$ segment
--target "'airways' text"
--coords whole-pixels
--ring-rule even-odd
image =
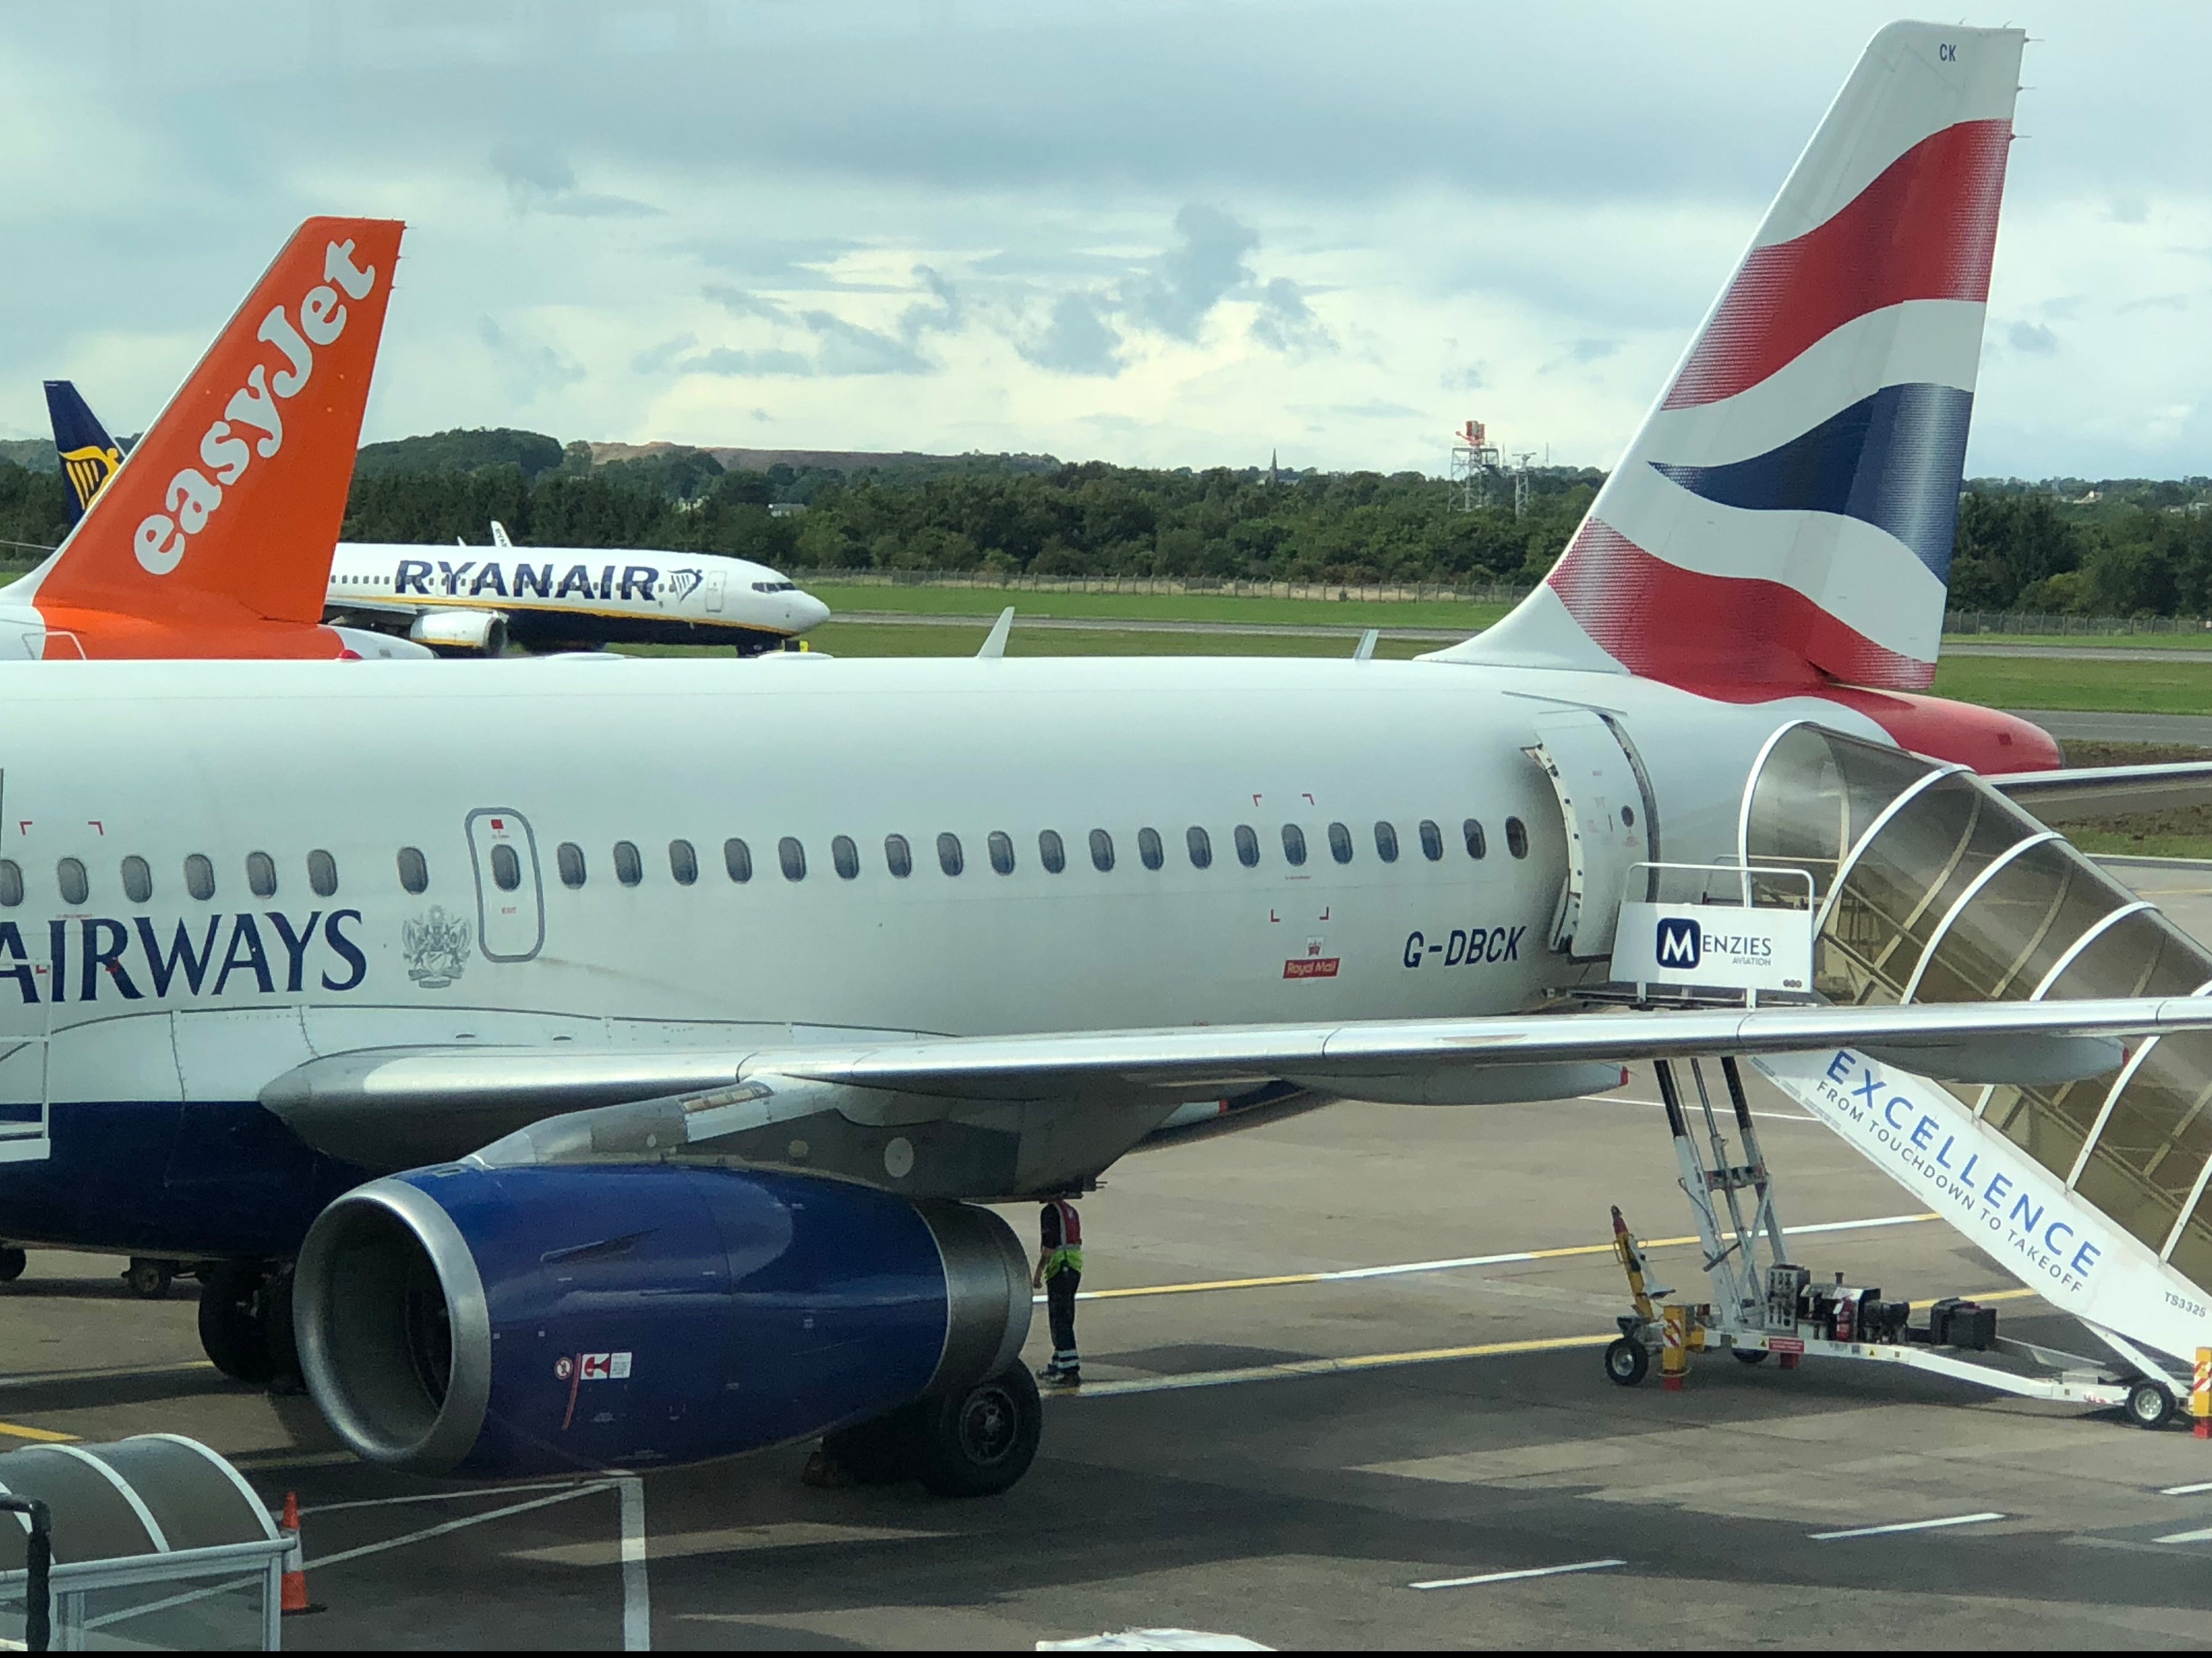
[[[0,922],[0,984],[13,980],[24,1003],[96,1001],[105,994],[125,999],[222,993],[234,987],[264,995],[306,990],[312,970],[322,991],[343,993],[358,988],[368,975],[368,957],[342,924],[361,922],[361,911],[349,909],[311,912],[302,923],[280,912],[215,914],[193,920],[177,920],[166,941],[153,918],[76,918],[48,921],[46,960],[33,960],[16,922]]]

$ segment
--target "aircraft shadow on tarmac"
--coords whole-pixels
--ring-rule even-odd
[[[0,1287],[0,1304],[9,1299],[140,1301],[146,1298],[137,1296],[119,1276],[112,1278],[21,1278]],[[172,1284],[165,1297],[155,1298],[184,1302],[197,1302],[199,1293],[198,1285],[179,1279]]]

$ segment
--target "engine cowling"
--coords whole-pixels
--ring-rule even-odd
[[[309,1230],[296,1267],[294,1308],[297,1346],[309,1390],[337,1434],[363,1458],[410,1472],[502,1474],[574,1467],[663,1465],[725,1455],[832,1430],[995,1376],[1018,1357],[1031,1312],[1026,1259],[1010,1227],[991,1212],[964,1205],[918,1205],[870,1188],[798,1176],[656,1164],[497,1169],[457,1163],[370,1181],[333,1202]]]
[[[409,629],[408,638],[438,651],[477,653],[495,657],[503,651],[507,640],[506,616],[495,611],[470,609],[441,609],[425,611],[416,617]]]

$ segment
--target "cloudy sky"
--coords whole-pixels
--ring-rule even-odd
[[[149,419],[301,216],[325,210],[403,216],[410,226],[369,416],[369,437],[495,424],[595,438],[792,447],[1044,452],[1138,463],[1444,468],[1452,427],[1480,416],[1507,448],[1607,465],[1629,434],[1887,5],[1438,4],[1154,0],[675,0],[659,5],[363,0],[340,6],[114,3],[15,12],[0,80],[9,301],[0,322],[0,435],[43,435],[42,377],[70,375],[118,429]],[[2029,476],[2212,473],[2212,153],[2199,111],[2212,9],[2006,3],[2031,34],[1968,469]]]

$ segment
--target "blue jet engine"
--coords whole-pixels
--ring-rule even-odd
[[[331,1203],[310,1229],[297,1264],[293,1312],[302,1371],[316,1402],[341,1438],[368,1461],[419,1473],[503,1476],[558,1470],[654,1467],[713,1458],[861,1424],[872,1444],[902,1436],[898,1466],[939,1490],[974,1495],[1009,1486],[1035,1455],[1036,1387],[1018,1362],[1031,1311],[1027,1262],[1010,1227],[989,1211],[962,1204],[917,1204],[874,1189],[817,1178],[658,1163],[501,1169],[458,1163],[369,1181]]]

